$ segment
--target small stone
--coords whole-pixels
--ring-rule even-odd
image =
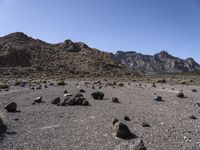
[[[50,83],[49,86],[54,86],[54,83]]]
[[[42,85],[39,85],[35,88],[38,89],[42,89]]]
[[[124,85],[124,83],[119,83],[118,86],[123,87]]]
[[[177,95],[177,97],[182,98],[184,98],[185,97],[183,93],[184,92],[179,92]]]
[[[192,89],[192,92],[197,92],[197,90],[196,89]]]
[[[36,103],[41,103],[42,101],[42,96],[40,96],[34,99],[35,104]]]
[[[17,108],[17,104],[14,102],[13,102],[9,103],[9,104],[5,106],[5,109],[9,112],[16,112]]]
[[[95,92],[90,95],[96,100],[102,100],[104,97],[104,93],[102,92]]]
[[[51,101],[51,104],[55,104],[55,105],[60,103],[60,97],[56,97],[55,99]]]
[[[158,97],[153,100],[157,101],[162,101],[162,97],[161,96],[156,96]]]
[[[67,93],[69,92],[66,90],[64,90],[65,95]]]
[[[128,116],[124,116],[124,120],[127,121],[131,121],[131,120]]]
[[[19,121],[19,119],[17,118],[15,118],[14,121]]]
[[[134,150],[146,150],[146,148],[143,142],[143,140],[140,140],[138,143],[140,144],[136,145]]]
[[[198,118],[196,116],[192,115],[188,117],[191,119],[196,120]]]
[[[116,122],[114,125],[114,132],[115,136],[122,139],[126,139],[130,137],[131,133],[128,127],[124,124],[120,122]]]
[[[152,85],[152,87],[154,87],[155,89],[156,86],[154,82]]]
[[[80,93],[84,93],[87,92],[83,89],[80,89],[79,91]]]
[[[142,127],[150,127],[150,125],[148,123],[144,122],[142,123]]]
[[[112,102],[115,103],[119,103],[119,99],[115,97],[112,97]]]

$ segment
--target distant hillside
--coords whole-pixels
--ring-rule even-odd
[[[129,69],[111,57],[109,53],[103,52],[93,48],[88,47],[86,44],[79,42],[72,42],[71,40],[67,40],[61,43],[55,44],[51,44],[29,37],[23,33],[17,32],[5,36],[0,38],[0,67],[1,71],[6,69],[15,68],[10,70],[17,74],[18,72],[17,68],[24,70],[24,69],[28,69],[27,75],[31,73],[40,72],[50,75],[48,76],[54,75],[77,76],[108,76],[112,77],[113,76],[134,75],[137,74],[131,69]]]
[[[27,76],[31,74],[41,74],[51,76],[87,77],[100,77],[98,76],[107,77],[118,77],[139,75],[137,73],[148,74],[171,73],[193,72],[193,71],[197,72],[200,71],[200,65],[191,58],[185,60],[172,56],[165,51],[161,51],[161,52],[152,56],[130,51],[131,52],[127,52],[119,51],[115,54],[104,52],[94,48],[91,48],[85,44],[81,42],[73,42],[70,40],[66,40],[62,43],[52,44],[30,37],[20,32],[15,32],[17,33],[12,33],[3,37],[0,37],[0,74],[4,74],[23,75]]]
[[[119,51],[117,53],[112,56],[121,63],[132,68],[141,73],[148,74],[170,73],[172,73],[195,72],[200,71],[200,66],[194,59],[190,58],[188,58],[185,60],[175,57],[169,54],[165,51],[161,51],[161,52],[154,55],[153,56],[149,55],[143,55],[143,54],[131,51],[127,52]]]

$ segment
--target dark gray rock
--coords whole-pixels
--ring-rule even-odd
[[[112,102],[115,103],[120,103],[118,98],[114,97],[112,97]]]
[[[192,92],[197,92],[197,90],[196,89],[192,89]]]
[[[148,123],[144,122],[142,123],[142,127],[150,127],[150,125]]]
[[[8,112],[16,112],[17,110],[17,104],[14,102],[12,102],[8,104],[4,107]]]
[[[181,98],[185,98],[185,97],[183,93],[184,92],[179,92],[177,95],[177,97]]]
[[[196,116],[192,115],[188,117],[191,119],[196,120],[198,118]]]
[[[127,121],[131,121],[131,120],[128,116],[124,116],[124,120]]]
[[[104,97],[104,93],[102,92],[95,92],[90,95],[96,100],[102,100]]]
[[[138,141],[138,144],[136,141],[136,145],[134,149],[135,150],[147,150],[143,142],[143,140],[139,140],[141,141]]]
[[[66,90],[64,90],[64,93],[67,94],[69,92]]]
[[[131,135],[131,133],[128,127],[124,124],[120,122],[116,122],[114,125],[114,133],[116,137],[123,139],[128,139]]]
[[[84,93],[87,92],[83,89],[80,89],[79,91],[80,93]]]
[[[51,104],[55,104],[55,105],[59,104],[61,100],[60,101],[60,97],[56,97],[55,99],[51,101]]]
[[[156,96],[158,97],[153,100],[157,101],[163,101],[162,97],[161,96]]]

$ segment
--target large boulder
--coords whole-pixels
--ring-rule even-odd
[[[102,100],[104,97],[104,93],[102,92],[95,92],[90,95],[96,100]]]
[[[114,127],[114,133],[116,137],[123,139],[128,139],[131,135],[131,133],[128,127],[124,124],[120,122],[116,122],[113,127]]]
[[[8,104],[5,106],[5,109],[9,112],[16,112],[17,110],[17,104],[14,102],[12,102]]]

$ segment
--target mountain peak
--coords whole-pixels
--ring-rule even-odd
[[[166,50],[162,50],[161,52],[160,50],[160,54],[169,55],[169,54]]]
[[[9,34],[4,37],[14,37],[26,39],[29,38],[27,35],[22,32],[16,32]]]

